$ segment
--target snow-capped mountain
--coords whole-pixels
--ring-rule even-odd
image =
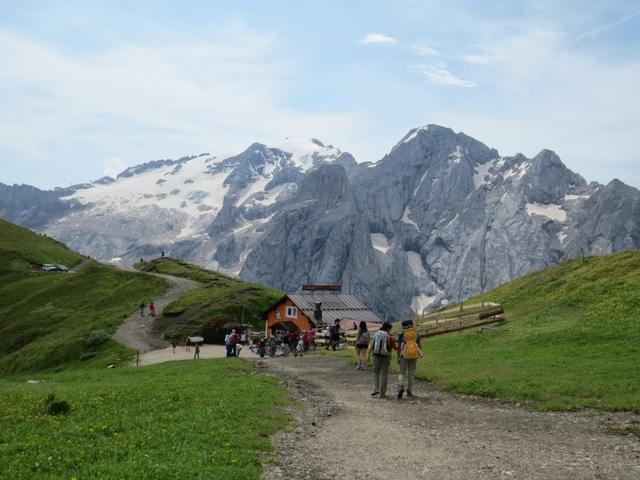
[[[201,155],[174,160],[159,160],[129,168],[114,178],[106,177],[91,183],[76,186],[59,193],[57,200],[67,207],[64,213],[46,224],[42,230],[84,253],[107,261],[129,263],[165,250],[168,254],[184,257],[210,267],[236,274],[240,271],[242,258],[264,225],[297,189],[309,172],[324,164],[336,162],[348,168],[356,167],[355,160],[349,155],[313,139],[288,139],[276,146],[254,144],[238,155]]]
[[[359,295],[380,314],[396,317],[465,298],[540,268],[582,255],[601,254],[640,247],[640,191],[615,180],[606,185],[590,183],[566,168],[556,154],[545,149],[532,159],[519,154],[508,158],[470,137],[435,124],[410,130],[379,162],[357,164],[352,156],[316,140],[289,139],[276,146],[254,144],[238,155],[204,155],[151,162],[125,170],[116,179],[108,178],[66,189],[46,192],[26,186],[0,186],[0,216],[44,232],[89,255],[108,261],[128,263],[165,253],[292,292],[305,283],[341,283],[345,290]]]

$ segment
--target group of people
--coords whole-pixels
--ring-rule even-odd
[[[230,332],[225,335],[224,341],[226,349],[226,357],[240,357],[241,351],[243,347],[247,344],[247,332],[238,333],[234,328]]]
[[[303,354],[315,348],[315,330],[311,328],[306,331],[296,331],[285,333],[277,337],[274,336],[268,339],[261,338],[257,343],[253,350],[259,357],[264,358],[265,356],[274,357],[288,357],[292,352],[294,356],[303,356]]]
[[[153,302],[150,302],[148,306],[150,316],[154,317],[156,312],[155,310],[155,306]],[[142,302],[139,306],[140,315],[145,317],[145,312],[146,304]]]
[[[379,330],[370,335],[364,320],[358,327],[356,341],[357,370],[362,370],[366,369],[368,361],[373,356],[373,378],[374,388],[371,396],[387,397],[388,374],[393,352],[397,352],[399,367],[397,398],[401,400],[406,392],[407,397],[413,397],[413,387],[418,359],[423,356],[421,338],[418,334],[411,319],[402,322],[402,332],[396,337],[389,334],[392,325],[385,321]]]

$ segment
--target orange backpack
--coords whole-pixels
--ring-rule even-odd
[[[417,339],[417,333],[414,327],[409,327],[404,329],[403,328],[404,346],[402,356],[406,359],[416,359],[420,357],[421,353],[420,347],[418,346]]]

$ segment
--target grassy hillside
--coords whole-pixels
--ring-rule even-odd
[[[163,273],[188,278],[202,283],[202,287],[191,291],[181,298],[166,307],[163,318],[158,319],[156,327],[168,337],[181,339],[190,334],[204,334],[208,340],[215,341],[224,334],[223,325],[230,322],[241,323],[244,314],[244,321],[258,329],[264,329],[264,312],[283,296],[282,292],[259,285],[241,281],[216,272],[204,269],[191,264],[167,258],[160,258],[135,266],[142,271]]]
[[[0,384],[0,469],[3,478],[12,479],[170,479],[211,478],[231,480],[260,479],[262,454],[271,450],[269,435],[286,424],[287,418],[275,409],[287,404],[287,393],[273,376],[254,375],[251,364],[233,359],[218,359],[167,363],[143,368],[89,369],[37,376],[42,383],[28,385],[26,376],[4,378]],[[57,401],[67,401],[71,410],[65,415],[48,415],[46,399],[52,393]]]
[[[41,265],[45,263],[58,263],[63,264],[70,268],[80,262],[82,258],[79,254],[70,250],[62,244],[48,237],[37,234],[31,231],[0,219],[0,274],[18,271],[30,271],[32,265]]]
[[[0,372],[38,370],[79,362],[117,363],[132,354],[107,336],[114,333],[124,316],[134,312],[141,301],[146,301],[166,291],[167,286],[164,280],[137,273],[125,272],[90,261],[80,272],[63,273],[31,271],[29,265],[35,263],[64,263],[70,266],[81,260],[81,256],[48,237],[40,236],[28,230],[2,221],[0,227]]]
[[[426,361],[420,362],[419,375],[457,392],[494,397],[513,402],[532,401],[540,409],[573,409],[586,407],[640,411],[640,252],[626,252],[609,256],[588,258],[586,263],[576,260],[522,278],[469,301],[473,303],[480,299],[500,302],[506,308],[508,323],[492,332],[480,333],[476,330],[426,340]]]

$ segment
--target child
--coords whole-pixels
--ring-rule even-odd
[[[237,345],[236,343],[236,357],[240,357],[240,354],[243,347],[243,345],[242,343],[238,343]]]

